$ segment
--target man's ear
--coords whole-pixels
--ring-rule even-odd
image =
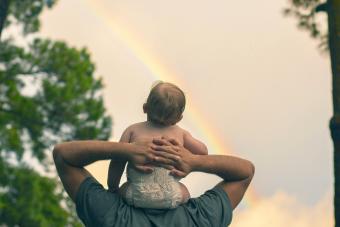
[[[147,104],[145,102],[143,105],[143,113],[147,113]]]

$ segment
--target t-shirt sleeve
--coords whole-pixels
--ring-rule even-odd
[[[118,195],[111,193],[107,192],[99,182],[92,177],[87,177],[81,184],[78,191],[76,198],[76,210],[79,217],[81,219],[85,226],[102,226],[105,219],[105,216],[110,209],[114,206],[120,203],[120,199]]]
[[[189,205],[190,209],[195,212],[196,219],[200,224],[202,226],[210,226],[219,227],[217,226],[226,227],[231,223],[232,219],[232,209],[230,201],[228,195],[221,187],[217,186],[216,187],[206,192],[198,198],[190,199]]]

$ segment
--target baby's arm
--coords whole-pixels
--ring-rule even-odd
[[[119,184],[127,161],[125,160],[120,160],[114,159],[116,160],[111,160],[109,167],[108,174],[108,178],[107,182],[109,191],[114,192],[116,192],[117,189],[119,189]],[[120,139],[120,142],[130,143],[131,132],[130,128],[127,128],[123,133]]]
[[[206,145],[200,141],[192,137],[192,135],[187,131],[183,130],[184,132],[183,141],[183,146],[194,154],[203,155],[207,155],[208,153],[208,151]]]

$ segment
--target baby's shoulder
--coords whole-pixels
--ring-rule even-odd
[[[175,133],[176,131],[176,134],[183,136],[187,133],[188,133],[186,130],[181,127],[177,125],[173,125],[175,126],[172,126],[172,129]]]
[[[138,130],[144,128],[145,128],[145,122],[140,122],[132,124],[126,128],[126,130],[133,131]]]
[[[187,131],[181,127],[180,126],[176,124],[177,125],[173,125],[172,128],[174,130],[185,133]]]

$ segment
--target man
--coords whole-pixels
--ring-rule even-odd
[[[53,155],[57,171],[67,193],[76,204],[77,214],[86,226],[136,226],[141,227],[158,226],[163,227],[180,226],[197,226],[201,227],[208,226],[226,226],[230,224],[232,216],[232,211],[240,202],[254,174],[254,167],[252,163],[246,160],[226,155],[195,155],[178,144],[175,140],[167,138],[154,139],[152,143],[144,143],[134,144],[100,141],[75,141],[63,143],[56,145],[53,151]],[[194,171],[206,172],[220,176],[223,180],[216,186],[199,197],[192,199],[175,209],[169,210],[142,209],[129,206],[123,201],[118,192],[114,193],[106,191],[84,167],[96,161],[114,159],[127,160],[137,169],[146,173],[150,172],[150,165],[159,165],[171,169],[172,174],[182,177]]]

